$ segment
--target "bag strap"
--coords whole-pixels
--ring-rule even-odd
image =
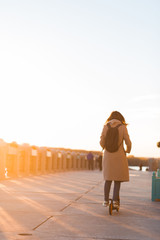
[[[121,142],[122,143],[120,143],[118,148],[122,145],[123,141],[123,138]],[[119,125],[116,126],[119,127],[123,124],[119,124]]]
[[[119,124],[115,127],[118,128],[123,124]]]

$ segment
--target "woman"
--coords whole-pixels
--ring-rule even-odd
[[[113,111],[110,116],[107,120],[103,128],[100,140],[100,144],[103,149],[104,149],[103,162],[103,174],[105,182],[104,187],[104,199],[103,206],[108,206],[109,204],[109,197],[110,189],[112,181],[114,181],[113,200],[113,205],[116,207],[120,206],[119,205],[119,198],[120,186],[121,182],[128,181],[129,181],[129,177],[128,162],[126,157],[126,153],[130,153],[131,149],[131,143],[129,135],[128,136],[127,125],[125,119],[120,112],[116,111]],[[119,135],[118,140],[118,150],[115,152],[109,152],[105,147],[106,135],[109,128],[109,126],[113,128],[117,126]],[[126,149],[124,149],[123,142],[124,141],[125,141]]]

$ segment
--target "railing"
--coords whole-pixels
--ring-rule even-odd
[[[80,150],[69,150],[52,148],[32,146],[28,144],[19,145],[15,142],[9,143],[2,141],[0,143],[0,179],[4,179],[12,177],[19,177],[24,176],[35,175],[46,174],[59,171],[84,170],[88,170],[88,164],[87,157],[88,151]],[[94,169],[98,169],[98,162],[96,161],[101,153],[99,152],[93,152],[94,158]]]
[[[0,179],[3,179],[13,177],[19,177],[24,176],[45,174],[60,171],[84,170],[88,169],[87,155],[89,151],[81,150],[77,150],[58,148],[52,148],[32,146],[28,144],[19,145],[15,142],[7,143],[0,139]],[[128,158],[129,166],[148,166],[148,171],[156,171],[160,166],[160,160],[152,158],[147,159],[141,158],[137,158],[133,156]],[[100,167],[98,159],[102,152],[96,151],[92,151],[94,158],[94,169],[100,169]]]

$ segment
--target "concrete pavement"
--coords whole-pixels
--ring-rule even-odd
[[[114,212],[112,216],[109,216],[108,209],[102,206],[103,198],[103,185],[102,172],[96,171],[84,171],[62,172],[53,174],[6,180],[0,182],[0,240],[50,240],[54,239],[65,240],[89,240],[94,239],[117,240],[160,240],[160,202],[151,202],[151,183],[152,173],[148,172],[130,171],[130,182],[122,184],[121,191],[121,205],[119,213]]]

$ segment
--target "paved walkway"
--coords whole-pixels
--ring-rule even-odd
[[[119,214],[115,211],[111,217],[108,212],[108,208],[102,207],[103,195],[103,187],[102,172],[97,171],[64,172],[46,175],[0,181],[0,240],[40,240],[50,240],[54,239],[65,240],[89,240],[94,239],[117,240],[160,240],[160,202],[151,202],[151,179],[152,173],[148,172],[130,171],[130,183],[122,183],[121,194],[121,206]]]

